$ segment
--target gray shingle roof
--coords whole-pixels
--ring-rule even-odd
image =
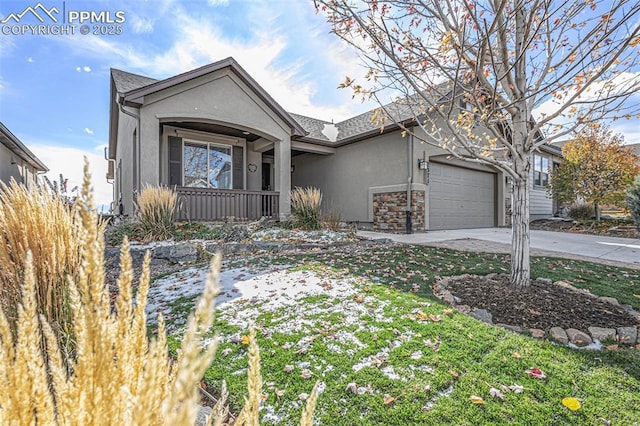
[[[325,136],[322,132],[325,124],[332,124],[328,122],[292,113],[288,113],[309,133],[306,137],[326,142],[333,142],[337,144],[349,139],[372,132],[380,130],[380,123],[372,120],[376,110],[374,109],[334,124],[338,130],[337,140],[332,141]],[[396,120],[401,121],[412,119],[414,117],[413,113],[409,107],[400,103],[391,103],[384,106]],[[386,124],[388,126],[395,123],[392,119],[387,119]]]
[[[322,133],[325,125],[329,125],[333,123],[322,120],[298,114],[289,112],[288,114],[297,122],[301,125],[304,130],[308,133],[307,137],[327,142],[331,142],[329,138]],[[338,134],[338,138],[341,136]]]
[[[153,83],[157,82],[158,80],[148,77],[112,68],[111,72],[116,88],[119,93],[125,93],[129,91],[143,87]]]

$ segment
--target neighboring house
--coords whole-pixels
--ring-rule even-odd
[[[108,153],[109,165],[108,178],[114,180],[114,210],[126,214],[134,213],[135,194],[146,184],[175,186],[181,203],[178,219],[213,220],[229,217],[255,219],[264,216],[282,219],[290,214],[290,189],[297,186],[313,186],[322,190],[324,207],[341,213],[342,219],[360,226],[383,230],[405,231],[407,198],[410,202],[412,230],[505,226],[508,205],[503,201],[509,196],[504,175],[492,168],[450,159],[447,152],[402,135],[397,125],[386,125],[383,132],[372,119],[373,110],[336,124],[284,111],[231,57],[224,60],[163,80],[156,80],[115,69],[111,70],[110,132]],[[553,212],[552,200],[545,194],[549,171],[539,170],[540,174],[531,194],[532,214],[549,217]],[[540,167],[550,167],[559,154],[552,146],[541,149]]]
[[[46,173],[48,169],[43,162],[38,159],[16,136],[11,133],[3,123],[0,123],[0,181],[9,184],[11,178],[15,178],[16,182],[24,184],[28,189],[37,184],[38,180],[38,173]]]

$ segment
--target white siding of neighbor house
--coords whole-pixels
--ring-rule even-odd
[[[20,157],[5,146],[0,143],[0,180],[8,185],[12,177],[18,183],[24,184],[28,188],[33,187],[37,181],[37,174],[36,170]]]
[[[531,220],[546,218],[553,216],[554,213],[553,208],[553,197],[547,193],[547,187],[545,187],[534,185],[533,166],[532,162],[530,176],[530,212]],[[541,155],[549,159],[551,164],[560,160],[556,156],[544,153],[539,155]]]

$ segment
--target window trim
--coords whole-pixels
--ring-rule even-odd
[[[532,161],[533,165],[532,169],[533,173],[532,178],[532,182],[534,187],[542,188],[546,188],[549,186],[550,178],[552,167],[552,161],[550,157],[543,155],[539,153],[534,153]],[[540,170],[536,170],[536,157],[540,157]],[[536,177],[536,172],[540,172],[540,178],[538,183]],[[546,184],[543,184],[543,175],[547,176],[546,180]],[[547,165],[546,171],[544,169],[544,163],[546,159]]]
[[[233,188],[234,177],[233,172],[233,145],[200,140],[182,137],[182,148],[181,152],[182,160],[182,165],[181,182],[183,187],[189,187],[185,185],[185,167],[184,152],[186,144],[199,145],[206,147],[207,153],[207,185],[206,189],[215,189],[232,190]],[[229,151],[230,161],[230,188],[214,188],[208,184],[210,184],[208,178],[210,165],[209,150],[210,145],[211,146],[227,149]]]

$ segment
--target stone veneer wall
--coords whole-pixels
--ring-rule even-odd
[[[393,192],[377,193],[373,194],[373,213],[374,217],[373,228],[376,231],[406,232],[406,223],[407,195],[406,191]],[[412,191],[411,196],[412,207],[411,205],[412,227],[412,231],[423,231],[425,228],[425,191]]]

